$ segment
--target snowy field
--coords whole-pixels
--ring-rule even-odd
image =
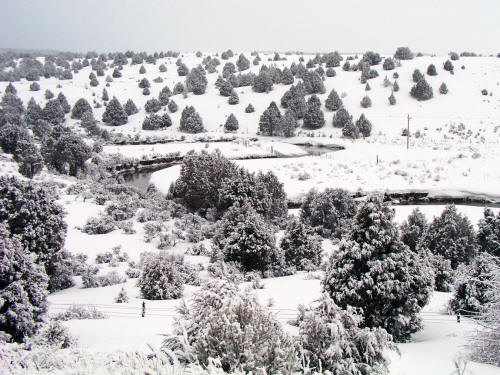
[[[153,137],[177,140],[171,143],[142,145],[104,145],[103,155],[118,154],[126,158],[145,159],[176,153],[183,156],[192,150],[198,152],[219,150],[230,159],[252,158],[234,162],[252,172],[273,171],[283,185],[289,199],[301,199],[310,189],[343,188],[351,192],[426,191],[436,196],[479,196],[500,202],[500,59],[489,57],[463,57],[454,62],[456,74],[452,75],[441,68],[447,56],[426,56],[405,61],[397,68],[400,90],[396,93],[397,105],[390,106],[387,99],[392,89],[383,85],[385,75],[393,82],[392,71],[384,71],[381,64],[374,67],[380,75],[369,81],[372,90],[366,92],[359,80],[360,72],[344,72],[341,67],[335,69],[337,75],[324,81],[326,93],[320,95],[327,125],[316,131],[297,129],[297,136],[290,138],[264,137],[257,135],[260,116],[273,100],[278,104],[289,87],[278,83],[268,94],[254,93],[250,87],[237,88],[240,104],[230,105],[214,86],[218,73],[207,75],[208,85],[205,95],[172,95],[180,110],[170,114],[174,125],[162,131],[145,131],[140,127],[146,115],[144,105],[147,100],[157,96],[163,86],[172,87],[185,79],[178,76],[174,58],[159,59],[156,65],[145,64],[146,73],[139,75],[139,65],[124,66],[121,78],[115,78],[107,90],[110,97],[116,96],[122,104],[132,97],[139,110],[125,125],[114,128],[101,125],[113,133],[140,140]],[[171,331],[179,300],[146,301],[146,317],[140,317],[142,300],[135,279],[128,279],[124,284],[84,289],[80,277],[76,277],[76,286],[48,296],[50,314],[56,314],[75,304],[94,306],[109,316],[106,320],[71,320],[63,323],[78,339],[79,345],[88,352],[143,351],[160,346],[164,335]],[[459,325],[455,317],[447,314],[446,305],[452,294],[434,292],[432,299],[421,313],[425,328],[413,336],[411,343],[397,344],[401,354],[390,353],[390,375],[448,375],[455,370],[453,359],[463,353],[467,335],[476,327],[465,317]],[[89,235],[80,230],[89,219],[104,211],[104,207],[62,191],[59,203],[65,208],[68,231],[65,247],[72,254],[85,253],[92,264],[97,255],[118,246],[136,263],[144,251],[157,251],[157,243],[144,241],[144,224],[134,221],[135,234],[125,234],[120,228],[102,235]],[[264,288],[257,290],[259,301],[270,308],[289,333],[297,333],[296,328],[286,323],[296,317],[298,304],[308,304],[320,296],[322,272],[316,272],[263,280]],[[99,77],[101,84],[95,88],[87,86],[90,68],[84,68],[70,80],[40,79],[41,91],[29,91],[30,82],[23,80],[14,84],[25,105],[32,95],[39,104],[45,104],[44,91],[49,88],[55,95],[62,91],[71,105],[83,97],[89,101],[102,96],[104,77]],[[372,135],[365,139],[352,140],[342,137],[341,130],[331,126],[333,112],[324,108],[324,102],[333,87],[342,95],[343,104],[356,120],[363,112],[373,125]],[[409,95],[413,70],[417,68],[425,74],[428,64],[435,64],[439,75],[426,78],[434,90],[434,99],[419,103]],[[179,122],[182,110],[187,105],[193,105],[202,117],[207,133],[195,136],[188,135],[180,142]],[[181,167],[177,165],[153,173],[150,180],[163,194],[178,177]],[[224,134],[222,125],[231,112],[238,118],[239,126],[233,141],[211,142]],[[346,149],[314,156],[298,145],[307,142],[320,145],[340,145]],[[7,154],[0,154],[0,174],[19,176],[16,163]],[[500,375],[499,367],[469,363],[468,369],[472,375]],[[483,206],[458,206],[459,211],[467,216],[475,227],[482,216]],[[70,185],[78,181],[74,178],[55,176],[45,169],[34,181],[58,181]],[[444,205],[419,205],[429,221],[442,212]],[[395,206],[397,223],[404,221],[415,206]],[[181,58],[189,68],[199,65],[203,58],[188,53]],[[137,82],[145,76],[151,83],[151,95],[143,96]],[[186,262],[207,266],[208,257],[186,255]],[[408,150],[401,132],[407,125],[408,113],[412,135]],[[123,286],[131,301],[118,305],[113,301]],[[282,68],[300,60],[298,55],[286,55],[287,61],[271,62]],[[102,266],[101,274],[114,270],[123,274],[128,266],[122,262],[116,267]],[[180,241],[171,252],[182,254],[193,244]],[[322,244],[326,256],[338,247],[325,239]],[[369,94],[373,104],[371,108],[361,108],[360,99]],[[83,133],[78,121],[67,117],[67,124]],[[437,88],[445,81],[450,93],[441,96]],[[187,286],[183,297],[187,299],[199,288]],[[103,108],[94,109],[95,118],[101,120]],[[255,113],[245,113],[245,107],[251,103],[255,108]],[[164,63],[167,73],[159,73],[158,65]],[[266,60],[270,55],[261,54],[263,64],[272,64]],[[486,96],[480,94],[483,88],[494,94]],[[251,72],[258,73],[260,66],[251,66]],[[4,91],[7,82],[0,82],[0,92]],[[160,75],[164,83],[152,82]],[[283,156],[270,159],[257,159],[270,156]],[[315,55],[305,55],[306,61]],[[228,61],[236,62],[237,55]],[[206,141],[197,142],[204,135]]]

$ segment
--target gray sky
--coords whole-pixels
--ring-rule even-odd
[[[78,51],[94,50],[98,52],[134,50],[157,51],[175,50],[182,51],[218,51],[229,48],[236,51],[263,50],[339,51],[360,52],[370,49],[383,53],[393,53],[397,46],[409,46],[414,52],[445,53],[451,50],[496,53],[500,52],[500,0],[371,0],[166,0],[0,0],[0,47]]]

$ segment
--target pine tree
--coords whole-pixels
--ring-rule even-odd
[[[243,71],[249,69],[250,65],[250,61],[243,55],[245,54],[240,54],[236,63],[237,66],[239,71]]]
[[[7,124],[0,128],[0,146],[5,153],[14,154],[16,151],[18,144],[22,141],[30,141],[30,136],[28,132],[25,128],[12,124]]]
[[[489,294],[491,286],[493,271],[500,266],[500,259],[487,253],[483,253],[476,257],[472,263],[464,268],[461,275],[456,282],[454,288],[454,293],[453,297],[450,301],[450,307],[455,313],[460,314],[470,315],[481,312],[487,303],[491,302],[491,297]]]
[[[427,69],[427,75],[431,76],[435,76],[437,75],[437,71],[435,66],[434,64],[430,64]]]
[[[231,113],[228,117],[224,125],[224,130],[227,132],[233,132],[238,130],[239,126],[238,121],[234,115],[234,114]]]
[[[235,105],[239,103],[239,99],[238,95],[234,89],[228,99],[228,104],[233,105]]]
[[[45,99],[50,100],[54,98],[54,94],[49,90],[47,89],[44,94]]]
[[[11,94],[15,96],[17,95],[17,90],[12,83],[13,82],[9,82],[9,83],[5,88],[4,93],[7,94]]]
[[[27,105],[26,111],[24,115],[24,120],[29,126],[33,126],[37,121],[43,118],[43,113],[42,109],[35,101],[33,97],[32,96]]]
[[[347,111],[344,107],[340,107],[337,111],[333,117],[332,123],[334,127],[341,128],[342,128],[347,124],[348,124],[352,121],[352,117]]]
[[[409,48],[410,47],[398,47],[394,55],[395,58],[399,60],[409,60],[413,59],[414,55]]]
[[[359,129],[356,124],[354,124],[352,120],[345,123],[342,129],[342,135],[347,138],[350,138],[355,139],[359,138]]]
[[[361,114],[355,125],[359,130],[363,137],[369,137],[371,134],[372,129],[372,125],[370,121],[363,115],[365,114]]]
[[[325,102],[325,108],[329,109],[330,110],[335,111],[342,107],[343,103],[335,89],[332,89]]]
[[[391,58],[386,58],[383,63],[383,69],[386,70],[391,70],[395,69],[395,63],[393,59]]]
[[[279,123],[281,118],[281,114],[274,100],[269,106],[263,113],[260,118],[259,123],[259,131],[262,135],[269,136],[277,135],[279,127]]]
[[[485,208],[483,215],[478,224],[478,228],[477,239],[479,247],[480,252],[485,252],[497,257],[500,257],[500,211],[496,217],[494,213],[490,208]]]
[[[432,88],[427,82],[424,77],[422,78],[412,87],[410,92],[411,96],[415,98],[420,101],[424,101],[433,98],[433,92]]]
[[[407,341],[412,333],[421,329],[421,320],[418,314],[421,308],[427,304],[432,290],[433,274],[427,265],[400,240],[397,225],[393,222],[394,211],[388,204],[383,202],[382,196],[370,196],[367,201],[361,203],[348,236],[341,244],[339,250],[332,255],[328,263],[323,283],[324,289],[338,306],[344,309],[350,306],[360,308],[364,319],[361,326],[373,328],[378,327],[383,328],[394,337],[396,341]]]
[[[107,91],[105,87],[104,89],[103,87],[102,100],[106,102],[107,101],[109,100],[109,96]]]
[[[167,112],[162,115],[152,114],[151,115],[146,117],[143,122],[142,125],[142,129],[145,130],[158,130],[163,129],[172,125],[172,121],[169,116]]]
[[[77,100],[77,101],[73,106],[71,116],[72,119],[81,119],[81,117],[84,113],[88,111],[92,112],[92,108],[86,99],[82,98],[81,98]]]
[[[280,242],[280,248],[284,256],[286,264],[290,266],[294,266],[297,270],[308,270],[316,268],[320,266],[322,248],[320,243],[316,237],[314,237],[312,230],[309,226],[303,224],[298,219],[294,218],[288,224],[285,233]]]
[[[305,90],[302,83],[293,86],[285,93],[281,99],[281,107],[289,109],[294,112],[297,118],[299,119],[303,118],[307,108],[307,104],[305,98]]]
[[[127,303],[129,302],[129,298],[125,289],[122,287],[119,293],[115,299],[115,303]]]
[[[390,105],[395,105],[396,103],[396,99],[393,92],[391,92],[391,94],[388,99]]]
[[[253,90],[258,93],[268,93],[268,92],[272,91],[273,85],[273,81],[268,71],[267,70],[263,70],[261,69],[258,76],[255,77],[253,85]]]
[[[157,254],[147,253],[144,259],[141,274],[138,281],[138,285],[143,298],[151,300],[161,300],[176,299],[182,297],[184,286],[184,281],[180,267],[183,262],[182,257],[174,256],[163,251]]]
[[[336,75],[336,71],[332,68],[327,68],[326,72],[326,76],[329,77],[335,77]]]
[[[42,111],[43,115],[43,118],[50,123],[54,125],[60,124],[64,122],[65,118],[65,114],[63,109],[60,103],[57,99],[53,99],[46,102],[45,106]]]
[[[445,71],[453,72],[454,68],[454,67],[450,60],[446,60],[446,61],[443,66]]]
[[[168,108],[171,113],[175,113],[178,109],[178,107],[174,100],[170,100],[168,104]]]
[[[362,108],[367,108],[371,107],[372,103],[370,98],[368,96],[364,96],[361,101],[360,104]]]
[[[24,249],[17,236],[13,236],[8,227],[5,223],[0,223],[0,277],[0,298],[2,305],[0,312],[0,332],[4,333],[14,341],[19,343],[36,333],[42,322],[42,318],[47,309],[47,277],[43,267],[35,264],[33,255]]]
[[[474,230],[467,217],[459,213],[454,205],[450,205],[445,207],[441,215],[433,220],[430,224],[421,244],[423,248],[429,249],[434,254],[441,255],[446,259],[450,260],[452,268],[456,270],[459,265],[463,263],[468,263],[473,259],[476,254],[475,235]]]
[[[412,76],[413,82],[417,83],[424,78],[423,74],[417,69],[415,69],[412,74]]]
[[[186,106],[183,111],[181,115],[180,124],[180,131],[190,133],[199,133],[205,131],[202,120],[199,114],[198,114],[193,106]]]
[[[304,115],[303,124],[304,128],[309,129],[318,129],[324,126],[325,122],[323,110],[322,112],[321,108],[321,104],[319,99],[316,95],[312,95],[309,99],[307,103],[307,109]]]
[[[149,80],[146,78],[144,78],[139,82],[138,87],[143,89],[146,88],[150,88],[151,86]]]
[[[281,79],[281,83],[285,85],[290,85],[294,83],[294,77],[290,69],[286,67],[285,67],[282,74]]]
[[[32,141],[27,140],[23,140],[18,142],[16,148],[14,158],[19,165],[19,172],[24,176],[31,179],[43,169],[43,159],[38,148]]]
[[[145,104],[144,108],[146,113],[155,113],[161,110],[161,104],[158,99],[153,98],[153,99],[148,100]]]
[[[59,101],[64,112],[66,114],[70,113],[71,109],[71,107],[68,102],[65,96],[62,92],[60,92],[57,97],[58,102]]]
[[[122,76],[122,74],[118,68],[116,68],[113,70],[112,77],[115,78],[121,78]]]
[[[116,97],[114,97],[107,105],[102,117],[102,121],[109,125],[116,126],[122,125],[128,123],[128,118],[127,114],[120,103]]]
[[[311,94],[322,94],[326,92],[323,82],[321,78],[318,73],[314,72],[310,72],[308,71],[302,76],[304,86],[306,93]]]
[[[423,237],[427,230],[428,224],[424,214],[420,210],[419,208],[415,208],[408,217],[406,221],[401,224],[401,238],[402,242],[408,246],[414,252],[418,251],[417,246]]]
[[[247,107],[245,109],[245,113],[252,113],[256,110],[255,109],[251,103],[249,103]]]
[[[399,90],[399,85],[396,79],[393,84],[393,92],[398,92]]]
[[[439,93],[444,95],[448,93],[448,89],[445,83],[444,82],[440,85],[439,89]]]
[[[146,69],[145,69],[144,65],[141,65],[140,69],[139,70],[139,74],[144,74],[146,73]]]
[[[294,112],[290,110],[287,110],[284,115],[281,119],[280,124],[280,129],[279,134],[280,136],[289,137],[294,137],[295,135],[295,130],[297,127],[297,120],[296,116]]]
[[[132,99],[128,99],[124,106],[125,113],[129,116],[133,115],[139,112],[138,109]]]
[[[207,85],[207,80],[205,74],[206,74],[202,67],[193,68],[186,78],[186,87],[188,92],[192,92],[196,95],[201,95],[205,93]]]
[[[173,89],[173,93],[174,95],[181,94],[184,92],[184,84],[183,86],[182,82],[177,82]]]
[[[370,85],[368,84],[370,83],[366,83],[365,87],[365,91],[370,91],[371,89]]]

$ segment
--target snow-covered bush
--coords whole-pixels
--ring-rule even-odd
[[[385,329],[398,341],[407,341],[410,335],[421,328],[421,320],[418,314],[421,308],[427,304],[432,290],[434,275],[428,264],[406,246],[400,239],[397,225],[393,222],[394,210],[383,199],[382,195],[373,195],[361,204],[355,217],[347,238],[341,243],[338,251],[333,253],[329,260],[323,282],[324,289],[338,306],[344,309],[348,306],[360,308],[363,319],[362,327],[380,327]]]
[[[41,330],[29,343],[30,345],[45,346],[49,346],[52,350],[60,348],[61,349],[65,349],[73,346],[77,343],[77,339],[71,335],[66,327],[56,320],[52,320],[47,324]]]
[[[224,125],[224,130],[228,132],[233,132],[238,130],[239,126],[239,124],[237,118],[235,117],[233,113],[231,113],[228,117]]]
[[[107,105],[102,117],[102,121],[108,124],[108,125],[117,126],[125,124],[128,122],[128,116],[120,103],[115,96]]]
[[[399,60],[410,60],[414,58],[414,54],[411,51],[409,47],[398,47],[393,57]]]
[[[116,229],[116,226],[108,217],[104,216],[100,216],[98,217],[92,217],[88,219],[86,223],[82,229],[83,232],[91,235],[96,234],[104,234],[109,233]]]
[[[361,101],[360,104],[362,108],[367,108],[371,107],[372,103],[370,98],[368,97],[370,96],[364,96]]]
[[[247,372],[256,372],[289,374],[298,369],[298,359],[293,339],[282,330],[281,326],[270,313],[260,306],[254,294],[249,291],[240,292],[234,284],[218,280],[213,280],[206,283],[200,291],[196,292],[188,303],[184,303],[179,310],[180,315],[176,322],[173,335],[165,339],[163,346],[173,352],[178,359],[183,362],[199,362],[206,367],[214,359],[220,361],[223,371],[230,372],[239,370]]]
[[[386,348],[395,349],[391,336],[382,328],[362,328],[363,318],[354,308],[349,307],[344,310],[337,306],[327,294],[323,294],[313,305],[302,312],[299,325],[299,339],[302,353],[310,369],[318,371],[328,371],[332,374],[343,375],[374,374],[387,374],[388,361],[383,353]]]
[[[470,315],[481,312],[486,304],[490,301],[488,296],[491,285],[492,279],[492,272],[500,267],[500,259],[487,253],[483,253],[474,259],[471,265],[465,265],[460,271],[454,286],[454,293],[453,297],[450,301],[450,307],[452,311],[459,314]]]
[[[109,286],[119,284],[126,282],[126,278],[119,275],[116,271],[112,271],[107,274],[103,275],[98,275],[92,270],[82,273],[82,282],[83,288],[95,288]]]
[[[199,133],[205,131],[202,120],[200,116],[193,106],[186,106],[183,111],[181,115],[180,124],[180,131],[190,133]]]
[[[324,126],[325,122],[323,110],[322,112],[321,107],[321,103],[319,98],[314,94],[308,100],[306,110],[303,117],[303,127],[307,129],[318,129]]]
[[[182,272],[183,261],[183,257],[175,256],[162,251],[157,254],[149,253],[145,254],[141,274],[138,281],[138,285],[140,289],[142,297],[146,299],[156,300],[175,299],[180,298],[183,292],[185,277]]]
[[[332,125],[337,128],[342,128],[353,121],[352,117],[344,107],[340,107],[334,115],[332,121]]]
[[[90,306],[80,305],[72,305],[66,310],[55,315],[53,319],[57,321],[79,320],[88,319],[103,319],[107,316],[102,312],[98,310],[95,306]]]
[[[413,97],[420,101],[424,101],[433,98],[433,89],[425,79],[426,78],[422,78],[418,80],[418,81],[411,89],[410,93],[412,97]]]
[[[288,224],[285,233],[280,242],[280,247],[287,265],[296,267],[297,270],[310,270],[319,267],[321,260],[321,253],[322,251],[321,244],[317,238],[313,235],[312,229],[308,226],[302,223],[297,218],[293,218]]]
[[[347,230],[356,212],[357,207],[355,201],[346,190],[340,189],[326,189],[324,192],[320,193],[312,189],[306,196],[301,206],[300,213],[301,221],[309,225],[314,228],[316,232],[324,237],[333,237],[340,238],[342,234]]]
[[[117,303],[128,303],[129,299],[125,289],[122,287],[119,293],[115,299],[114,302]]]

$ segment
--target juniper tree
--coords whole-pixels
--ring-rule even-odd
[[[239,99],[238,95],[234,89],[228,99],[228,104],[233,105],[235,105],[239,103]]]
[[[291,137],[295,136],[295,130],[297,127],[297,119],[295,114],[292,110],[288,109],[285,113],[281,119],[279,129],[279,135],[286,137]]]
[[[146,78],[144,78],[139,82],[138,87],[141,88],[142,88],[142,89],[151,87],[149,80]]]
[[[424,235],[427,230],[428,224],[425,215],[421,212],[419,208],[415,208],[408,217],[406,221],[401,224],[401,240],[414,252],[418,251],[417,247]]]
[[[189,70],[187,66],[183,63],[182,63],[178,66],[177,71],[178,75],[181,76],[185,76],[189,74]]]
[[[139,74],[144,74],[146,73],[146,69],[145,69],[144,65],[141,65],[140,69],[139,70]]]
[[[356,122],[355,125],[356,126],[363,137],[367,137],[371,135],[372,125],[370,121],[366,118],[364,114],[361,114],[361,115]]]
[[[401,60],[410,60],[414,58],[414,55],[409,48],[410,47],[398,47],[394,55],[395,58]]]
[[[343,103],[335,89],[332,89],[330,93],[325,101],[325,108],[329,109],[330,110],[335,111],[342,107]]]
[[[259,132],[263,135],[270,136],[277,135],[279,127],[280,120],[281,118],[281,114],[274,100],[269,106],[263,113],[260,118],[259,123]]]
[[[145,130],[158,130],[163,129],[172,125],[172,122],[170,117],[167,112],[162,115],[152,114],[151,115],[146,117],[143,122],[142,125],[142,129]]]
[[[372,103],[371,104],[371,100],[368,96],[364,96],[361,101],[360,103],[361,107],[366,108],[371,107]]]
[[[179,83],[176,83],[173,89],[173,93],[174,95],[178,94],[182,94],[184,91],[184,84],[183,86],[182,82],[177,82]]]
[[[282,73],[281,78],[281,83],[285,85],[290,85],[294,83],[294,77],[291,71],[288,67],[285,67]]]
[[[29,141],[30,137],[29,133],[27,129],[13,124],[7,124],[0,128],[0,146],[4,153],[14,154],[16,150],[18,143],[22,141]]]
[[[347,123],[352,122],[352,117],[347,111],[344,107],[340,107],[334,115],[332,121],[333,126],[339,128],[343,128]]]
[[[77,100],[73,106],[71,114],[71,118],[74,119],[81,119],[81,117],[84,113],[88,111],[92,112],[92,108],[86,99],[82,98],[81,98]]]
[[[314,72],[307,72],[302,76],[304,86],[306,93],[311,94],[322,94],[326,92],[323,82],[320,77],[318,73]]]
[[[186,88],[188,92],[192,92],[196,95],[201,95],[205,93],[207,85],[207,80],[203,69],[200,65],[200,67],[196,67],[191,70],[186,79]]]
[[[149,100],[148,100],[145,104],[144,108],[146,113],[154,113],[158,112],[161,108],[162,107],[160,101],[154,98]]]
[[[427,69],[427,75],[432,76],[436,76],[438,74],[436,68],[434,64],[430,64]]]
[[[424,101],[433,98],[433,92],[432,88],[429,84],[425,79],[426,78],[422,78],[412,87],[410,92],[411,96],[415,98],[420,101]]]
[[[190,133],[199,133],[205,131],[202,120],[200,116],[193,106],[186,106],[183,111],[181,115],[180,124],[180,131]]]
[[[395,63],[393,59],[389,57],[390,58],[386,58],[383,63],[383,69],[386,70],[391,70],[395,69]]]
[[[393,92],[391,92],[391,94],[388,99],[390,105],[395,105],[396,103],[396,99]]]
[[[249,69],[250,65],[250,61],[243,55],[245,54],[240,54],[236,63],[236,67],[237,66],[239,71],[243,71]]]
[[[294,112],[297,118],[299,119],[303,118],[307,108],[307,104],[305,98],[305,91],[302,84],[300,83],[292,87],[285,93],[281,99],[281,107],[289,109]]]
[[[309,99],[307,103],[307,108],[303,118],[303,124],[304,128],[311,129],[318,129],[324,126],[325,122],[323,110],[322,112],[321,108],[321,104],[319,99],[316,95],[312,95]]]
[[[483,216],[480,220],[478,224],[478,228],[477,239],[479,247],[479,252],[486,252],[496,257],[500,257],[500,212],[495,216],[494,212],[488,208],[484,208]]]
[[[15,152],[14,157],[15,161],[18,163],[19,167],[18,171],[24,176],[31,179],[43,169],[43,159],[37,146],[30,140],[22,140],[17,143]]]
[[[0,312],[0,332],[6,335],[9,339],[20,343],[37,332],[43,321],[43,317],[47,310],[47,277],[43,267],[35,263],[33,254],[24,249],[18,237],[12,234],[5,222],[0,222],[0,269],[0,298],[2,305]]]
[[[393,90],[394,92],[398,92],[399,90],[399,85],[396,79],[393,84]]]
[[[113,70],[112,77],[115,78],[121,78],[122,76],[122,74],[118,68],[116,68]]]
[[[444,95],[448,93],[449,90],[448,89],[445,83],[444,82],[440,85],[439,89],[439,93]]]
[[[54,125],[60,124],[64,122],[65,113],[60,103],[56,98],[51,100],[47,101],[43,109],[42,113],[45,120]]]
[[[109,100],[109,96],[107,91],[106,88],[103,88],[102,96],[102,100],[105,102]]]
[[[239,126],[238,121],[234,115],[234,114],[231,113],[228,117],[224,125],[224,130],[227,132],[233,132],[238,130]]]
[[[127,115],[130,116],[135,114],[138,113],[138,109],[132,99],[128,99],[124,106],[124,110]]]
[[[147,253],[144,259],[140,277],[139,276],[138,284],[142,297],[151,300],[163,300],[176,299],[182,297],[184,286],[184,280],[181,269],[181,259],[177,256],[168,254],[164,251],[157,254]]]
[[[316,268],[320,266],[322,249],[320,243],[309,226],[305,225],[296,218],[293,218],[288,224],[285,232],[280,242],[280,248],[283,253],[284,258],[287,265],[295,267],[298,270],[308,270]]]
[[[446,61],[443,65],[444,70],[451,72],[453,72],[454,68],[454,67],[450,60],[446,60]]]
[[[24,114],[24,120],[29,126],[33,126],[37,121],[43,118],[43,113],[42,109],[35,101],[33,97],[32,96],[27,105],[26,111]]]
[[[362,327],[383,328],[398,341],[403,342],[408,340],[411,334],[422,328],[419,312],[428,302],[432,291],[433,273],[427,265],[400,240],[397,226],[393,221],[394,211],[388,204],[383,202],[382,196],[370,196],[367,201],[361,203],[347,237],[340,245],[339,250],[330,257],[322,284],[325,290],[339,307],[344,309],[349,306],[359,308],[363,317]]]
[[[30,84],[30,91],[39,91],[40,89],[40,85],[36,82],[34,82]]]
[[[257,76],[255,77],[253,85],[253,89],[255,92],[262,93],[267,93],[271,91],[273,87],[273,81],[268,71],[266,70],[261,70]]]
[[[175,113],[178,109],[178,107],[174,100],[170,100],[168,104],[168,108],[171,113]]]
[[[247,107],[245,109],[245,113],[252,113],[256,110],[255,109],[251,103],[249,103]]]
[[[122,125],[128,123],[128,118],[127,114],[120,103],[116,97],[113,97],[106,107],[102,117],[102,121],[109,125],[116,126]]]
[[[424,77],[422,73],[417,69],[415,69],[412,74],[412,76],[413,82],[417,83],[418,82],[422,79],[424,79]]]

